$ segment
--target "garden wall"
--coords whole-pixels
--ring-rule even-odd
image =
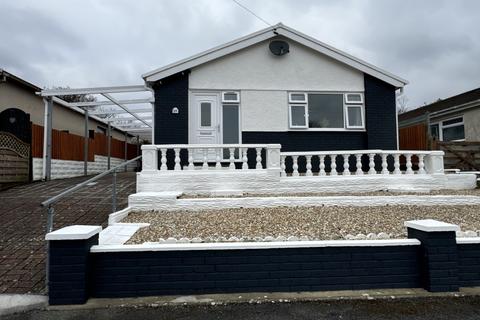
[[[50,241],[49,270],[49,304],[83,303],[90,297],[126,297],[217,293],[318,291],[392,288],[423,288],[431,292],[458,291],[459,287],[480,285],[480,238],[455,239],[458,226],[432,220],[406,221],[409,239],[379,240],[352,240],[210,243],[121,245],[98,245],[98,237],[101,227],[93,226],[73,226],[58,230],[47,235],[46,239]]]

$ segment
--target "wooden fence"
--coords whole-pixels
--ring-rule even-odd
[[[425,124],[421,123],[416,125],[411,126],[402,128],[399,129],[399,144],[400,150],[430,150],[427,135],[427,129]]]
[[[52,132],[52,159],[84,161],[84,137],[77,135],[53,129]],[[94,156],[97,155],[108,156],[107,136],[100,133],[94,133],[94,139],[89,139],[88,161],[94,161]],[[32,124],[32,157],[43,158],[43,136],[44,130],[43,126]],[[125,146],[123,141],[112,138],[111,141],[111,157],[114,157],[123,159],[125,156]],[[127,159],[133,159],[137,154],[137,145],[129,143],[127,145]]]
[[[444,164],[445,168],[450,169],[459,169],[463,171],[480,171],[480,142],[444,142],[436,141],[433,145],[434,149],[441,150],[445,152],[444,160]]]

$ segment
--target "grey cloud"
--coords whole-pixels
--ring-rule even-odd
[[[144,0],[140,1],[118,0],[41,0],[0,1],[0,66],[40,85],[98,86],[140,83],[142,73],[191,55],[265,27],[263,23],[254,18],[230,0]],[[480,1],[414,1],[372,0],[368,1],[338,0],[321,1],[307,0],[274,0],[266,1],[240,0],[270,23],[281,21],[290,26],[410,80],[406,90],[411,106],[415,106],[480,86],[480,36],[476,12],[480,12]]]

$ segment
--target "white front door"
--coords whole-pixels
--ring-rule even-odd
[[[192,141],[193,144],[217,144],[221,143],[220,124],[219,99],[219,95],[214,93],[201,93],[193,95],[193,120],[194,118]],[[216,160],[217,155],[215,150],[212,149],[208,150],[197,150],[193,152],[194,161],[202,161],[206,155],[208,161],[213,162]]]
[[[220,143],[220,135],[219,98],[217,94],[196,94],[194,97],[194,120],[195,118],[193,141],[194,144],[216,144]]]

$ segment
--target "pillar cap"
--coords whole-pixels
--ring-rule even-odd
[[[81,225],[73,225],[48,233],[45,238],[47,240],[83,240],[88,239],[97,234],[101,232],[102,228],[101,226]]]
[[[432,219],[427,219],[423,220],[417,220],[405,221],[404,224],[405,227],[419,230],[427,232],[441,232],[458,231],[461,229],[458,225],[447,223],[440,221]]]

